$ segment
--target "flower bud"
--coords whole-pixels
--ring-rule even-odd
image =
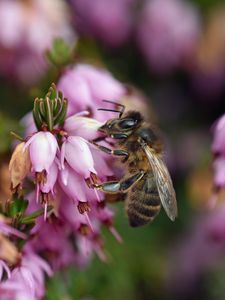
[[[23,141],[22,143],[18,144],[13,153],[9,164],[9,169],[12,187],[12,189],[14,189],[19,185],[21,184],[23,180],[31,169],[31,163],[29,155],[29,152],[27,148],[23,149],[25,144]]]

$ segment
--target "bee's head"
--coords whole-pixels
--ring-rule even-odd
[[[140,125],[143,121],[143,119],[140,113],[135,111],[128,111],[124,116],[120,118],[116,118],[108,120],[104,125],[99,128],[99,130],[108,136],[122,139],[127,137],[135,131]]]

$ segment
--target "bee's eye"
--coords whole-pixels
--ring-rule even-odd
[[[126,118],[126,119],[121,120],[119,123],[120,128],[125,129],[129,129],[135,126],[137,122],[137,121],[130,118]]]

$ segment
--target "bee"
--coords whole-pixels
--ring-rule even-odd
[[[145,122],[141,114],[137,111],[129,111],[125,112],[125,106],[104,99],[103,101],[116,104],[119,110],[111,109],[98,109],[105,111],[113,111],[119,113],[119,117],[108,120],[99,130],[105,137],[109,137],[115,140],[115,145],[116,149],[111,149],[97,143],[101,139],[90,142],[100,150],[111,155],[120,157],[122,162],[125,166],[126,171],[124,176],[118,181],[111,181],[100,183],[94,182],[91,188],[95,188],[109,194],[116,194],[125,196],[125,208],[131,227],[141,226],[153,221],[158,214],[162,205],[169,218],[174,221],[177,216],[177,210],[176,195],[169,172],[162,157],[163,149],[161,140],[156,130],[152,126]]]

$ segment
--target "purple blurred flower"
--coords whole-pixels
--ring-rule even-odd
[[[135,0],[97,0],[93,1],[85,0],[71,0],[74,9],[77,26],[77,29],[84,34],[91,35],[102,41],[108,45],[114,47],[120,46],[127,41],[130,35],[132,28],[133,23],[132,8]]]
[[[0,258],[0,283],[2,280],[4,271],[6,272],[7,276],[7,278],[10,278],[11,277],[11,273],[9,268],[6,263],[2,260]]]
[[[214,127],[214,137],[212,146],[212,150],[214,154],[219,155],[225,155],[225,115],[223,115],[217,122]]]
[[[139,25],[137,34],[137,40],[141,50],[151,69],[160,73],[165,73],[178,66],[183,64],[185,60],[191,57],[196,46],[197,39],[199,34],[199,24],[198,15],[192,6],[183,0],[147,0],[139,20]]]
[[[52,274],[51,268],[49,266],[43,259],[33,252],[33,248],[27,247],[27,250],[25,250],[20,264],[18,267],[14,268],[9,279],[1,283],[0,284],[0,292],[2,299],[11,300],[23,299],[24,300],[37,300],[42,299],[45,293],[45,289],[44,284],[45,273],[51,276]]]
[[[7,236],[12,235],[16,236],[17,237],[22,239],[26,239],[26,235],[18,230],[12,227],[7,224],[6,223],[3,219],[0,219],[0,233],[1,233]]]
[[[95,108],[102,106],[102,99],[108,99],[119,101],[120,98],[126,94],[126,90],[124,86],[118,81],[107,71],[103,69],[96,68],[90,65],[84,64],[78,64],[70,69],[66,70],[59,80],[58,85],[58,89],[61,90],[68,99],[68,116],[72,116],[71,115],[81,111],[87,110],[91,111],[93,117],[99,121],[104,121],[110,117],[110,114],[100,112]]]
[[[11,219],[6,218],[2,215],[0,215],[0,280],[1,282],[3,271],[5,270],[9,278],[10,274],[10,271],[5,264],[6,261],[10,266],[15,264],[18,263],[20,256],[19,252],[17,248],[11,240],[11,239],[15,240],[20,239],[26,240],[27,236],[25,233],[21,232],[12,226],[6,223],[11,223]]]
[[[225,245],[225,224],[224,220],[225,216],[225,205],[221,205],[214,210],[197,217],[197,219],[195,223],[189,231],[180,241],[175,250],[173,247],[173,254],[169,257],[168,280],[168,286],[173,299],[182,299],[186,295],[190,296],[191,292],[195,287],[198,291],[199,278],[218,262],[222,261],[224,257]]]
[[[44,52],[50,47],[53,40],[57,37],[62,37],[70,42],[74,39],[74,35],[68,21],[68,13],[66,3],[60,0],[47,0],[43,1],[35,0],[24,1],[2,0],[0,2],[0,73],[4,75],[14,77],[19,80],[27,83],[31,83],[40,77],[46,69],[46,63],[44,57]]]
[[[212,146],[212,151],[215,157],[214,160],[213,164],[214,176],[214,183],[215,187],[219,188],[225,186],[225,115],[223,115],[216,123],[213,128],[214,134]]]

